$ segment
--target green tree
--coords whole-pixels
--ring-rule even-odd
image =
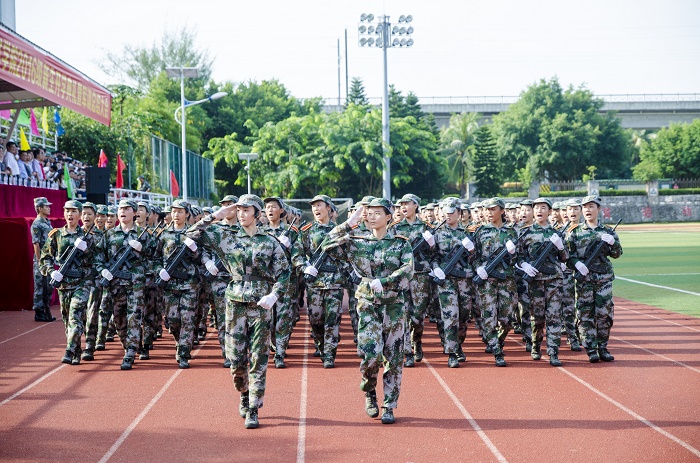
[[[662,178],[700,178],[700,118],[689,124],[676,123],[666,128],[662,128],[651,142],[642,144],[640,152],[640,163],[633,168],[634,177],[639,180],[647,181]]]
[[[347,108],[350,104],[354,104],[358,106],[365,107],[369,107],[370,105],[369,101],[366,96],[365,89],[362,80],[358,77],[353,77],[351,83],[351,87],[348,95],[347,96],[345,107]]]
[[[474,175],[477,193],[480,197],[488,197],[497,195],[501,184],[501,179],[499,173],[497,147],[496,142],[492,136],[490,127],[485,125],[479,128],[475,134],[474,153],[473,157]]]
[[[466,195],[466,184],[472,177],[473,167],[472,158],[474,150],[475,134],[479,127],[478,125],[479,113],[462,113],[452,115],[448,126],[444,127],[440,133],[440,152],[446,162],[447,166],[448,180],[456,184],[461,196]]]

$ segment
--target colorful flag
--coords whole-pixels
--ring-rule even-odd
[[[27,151],[31,149],[26,137],[22,128],[20,128],[20,150]]]
[[[104,167],[108,167],[108,159],[106,155],[102,149],[101,149],[98,161],[98,167],[102,168]]]
[[[37,122],[36,116],[33,109],[34,108],[30,109],[30,123],[31,131],[32,135],[36,136],[40,136],[40,134]]]
[[[19,111],[18,120],[17,124],[27,126],[30,124],[30,118],[28,114],[25,109],[18,109],[15,111]]]
[[[61,124],[61,119],[60,114],[57,107],[56,109],[55,107],[54,114],[54,121],[56,125],[56,135],[61,136],[65,134],[65,131]]]
[[[47,135],[49,130],[48,121],[48,111],[46,107],[43,108],[42,119],[42,128],[44,132],[44,135]]]
[[[66,187],[67,197],[71,199],[75,199],[75,197],[73,189],[72,179],[70,177],[68,167],[68,163],[64,163],[64,171],[63,176],[64,184]]]
[[[177,181],[176,177],[173,171],[171,169],[170,171],[171,195],[174,197],[178,197],[180,192],[179,185]]]
[[[5,109],[7,110],[0,110],[0,118],[5,118],[3,119],[10,120],[12,117],[11,110],[9,109]],[[0,102],[0,104],[12,103],[12,101],[2,101],[4,102]]]
[[[123,176],[122,172],[126,167],[125,163],[122,160],[119,154],[117,156],[117,166],[116,181],[116,185],[115,183],[116,188],[122,188],[124,187],[124,183]]]

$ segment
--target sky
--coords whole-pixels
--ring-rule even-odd
[[[700,93],[700,0],[588,0],[584,1],[488,0],[372,0],[218,0],[128,0],[110,1],[88,0],[16,0],[16,31],[103,85],[117,83],[116,79],[106,75],[97,67],[107,51],[119,53],[126,44],[148,47],[159,42],[164,32],[188,27],[197,33],[196,44],[214,59],[213,77],[217,82],[277,79],[297,98],[322,97],[330,104],[338,102],[338,38],[341,46],[341,97],[345,99],[345,29],[348,36],[347,50],[348,76],[362,78],[368,97],[381,97],[383,80],[382,50],[358,47],[358,26],[361,14],[388,15],[395,25],[400,15],[413,15],[414,47],[388,49],[388,81],[405,94],[411,91],[427,102],[428,97],[493,96],[515,96],[540,79],[558,78],[562,85],[585,86],[598,95]]]

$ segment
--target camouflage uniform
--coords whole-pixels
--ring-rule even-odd
[[[357,291],[359,320],[358,347],[363,356],[360,367],[362,378],[360,389],[366,392],[375,391],[380,362],[384,362],[383,386],[384,396],[384,407],[390,409],[396,408],[401,385],[404,350],[403,346],[406,317],[406,310],[404,296],[409,290],[409,282],[413,273],[413,256],[411,247],[407,239],[388,232],[380,241],[371,233],[364,236],[350,236],[351,228],[346,222],[333,230],[323,243],[323,248],[342,260],[352,261],[362,279]],[[378,277],[383,287],[383,294],[375,294],[368,284]]]
[[[98,274],[94,271],[94,276],[91,282],[87,310],[85,338],[86,338],[86,353],[92,354],[96,347],[98,330],[99,308],[103,293],[103,288],[97,284]],[[105,231],[100,229],[96,226],[92,229],[91,234],[93,241],[102,243]]]
[[[52,289],[47,285],[44,289],[44,277],[40,271],[39,266],[40,255],[35,255],[33,262],[34,284],[34,291],[33,308],[35,312],[35,320],[43,320],[47,318],[47,313],[50,318],[50,304]],[[53,228],[49,219],[37,216],[31,226],[32,245],[37,244],[41,253],[49,233]],[[51,205],[46,198],[41,197],[34,200],[35,206],[40,206]],[[46,288],[46,294],[43,292]]]
[[[578,345],[579,341],[575,316],[575,281],[573,277],[573,271],[567,266],[563,266],[562,293],[562,318],[567,336],[567,343],[572,345],[572,347]],[[571,231],[577,227],[577,224],[572,224],[565,230],[559,227],[558,230],[566,236]],[[580,351],[580,346],[575,348]]]

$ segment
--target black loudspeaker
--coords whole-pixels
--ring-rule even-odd
[[[101,204],[103,205],[107,205],[108,198],[108,194],[102,193],[94,194],[96,193],[87,193],[86,196],[86,200],[93,203],[97,205]]]
[[[96,204],[107,204],[107,199],[110,188],[110,175],[109,168],[89,167],[85,169],[86,175],[86,194],[87,200]]]

